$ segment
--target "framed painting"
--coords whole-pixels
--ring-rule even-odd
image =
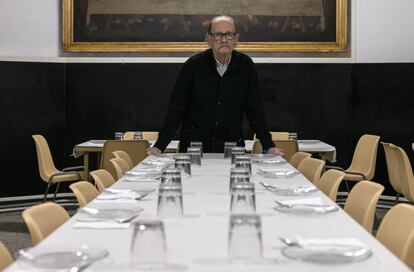
[[[345,52],[347,47],[347,0],[192,0],[62,0],[63,6],[63,49],[67,52],[194,52],[204,50],[207,46],[204,39],[209,23],[212,17],[223,14],[232,16],[235,20],[237,30],[240,34],[239,50],[253,52]]]

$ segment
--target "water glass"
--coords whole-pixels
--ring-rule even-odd
[[[249,169],[249,174],[251,177],[252,171],[251,156],[241,155],[236,155],[235,158],[235,167],[245,167]]]
[[[225,142],[224,145],[224,158],[230,158],[232,153],[232,148],[237,146],[237,143],[235,142]]]
[[[167,168],[162,170],[161,181],[161,183],[177,184],[181,184],[181,169],[173,168]]]
[[[231,191],[231,202],[230,211],[232,214],[241,213],[245,213],[247,214],[256,212],[255,192],[255,188],[254,183],[246,182],[236,182],[232,184]]]
[[[166,261],[166,240],[165,236],[164,225],[162,221],[158,219],[139,219],[134,223],[133,228],[133,234],[131,244],[131,263],[133,264],[140,265],[162,263]]]
[[[231,159],[231,164],[235,164],[235,157],[240,155],[244,155],[245,153],[245,148],[243,147],[239,147],[237,146],[232,148]]]
[[[187,153],[190,157],[190,161],[192,165],[193,164],[201,166],[201,159],[202,149],[199,147],[188,147],[187,149]]]
[[[182,156],[177,156],[173,159],[175,159],[175,168],[176,168],[180,169],[181,173],[181,177],[191,176],[191,165],[190,156],[188,155],[180,155]]]
[[[229,189],[229,193],[231,193],[231,188],[234,183],[243,182],[250,182],[249,169],[244,167],[234,167],[230,169],[230,178]]]
[[[143,132],[139,131],[135,131],[133,136],[133,140],[142,140],[143,138]]]
[[[182,217],[183,213],[183,205],[182,188],[181,184],[160,183],[158,191],[158,200],[157,211],[159,217],[167,218],[171,218]]]
[[[261,219],[259,215],[251,214],[235,214],[230,216],[229,232],[228,239],[228,256],[230,260],[236,262],[249,263],[263,258],[263,249],[262,234]]]
[[[115,132],[115,140],[123,140],[124,133],[122,132]]]
[[[297,133],[295,132],[289,132],[289,139],[292,140],[297,140]]]
[[[203,143],[200,141],[191,141],[190,143],[190,147],[199,147],[201,150],[201,157],[203,157]]]

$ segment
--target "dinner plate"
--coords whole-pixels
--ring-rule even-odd
[[[300,173],[296,170],[289,169],[275,168],[258,168],[258,169],[257,173],[265,177],[270,178],[290,178]]]
[[[84,207],[79,209],[78,208],[78,212],[77,221],[87,222],[104,221],[114,221],[118,222],[123,223],[130,221],[134,218],[138,216],[143,210],[143,208],[139,207],[130,208],[126,209],[101,209]]]
[[[367,259],[372,255],[372,251],[364,246],[356,245],[334,244],[330,245],[328,244],[318,245],[316,244],[311,246],[289,246],[282,249],[282,254],[286,257],[290,259],[299,260],[307,262],[321,263],[332,264],[349,263],[362,261]]]
[[[299,214],[326,214],[335,212],[339,210],[339,208],[335,205],[329,205],[309,204],[278,204],[273,208],[276,210],[280,212],[286,213]]]
[[[108,251],[104,249],[95,247],[82,246],[77,248],[75,247],[68,247],[62,246],[61,248],[53,249],[48,248],[43,250],[36,248],[31,248],[19,251],[20,258],[35,267],[46,269],[51,269],[55,270],[62,269],[68,269],[71,271],[79,271],[93,263],[106,257],[110,254]]]
[[[304,196],[309,195],[319,190],[318,189],[318,188],[314,186],[310,185],[304,185],[306,186],[298,185],[293,185],[295,186],[285,187],[274,186],[270,187],[266,187],[266,190],[272,192],[277,195],[284,196]]]

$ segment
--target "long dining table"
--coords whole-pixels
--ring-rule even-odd
[[[401,271],[412,271],[369,233],[341,209],[331,213],[310,215],[280,212],[275,210],[275,200],[282,201],[307,198],[319,198],[323,204],[336,205],[319,190],[307,196],[279,196],[261,187],[258,182],[262,181],[279,186],[310,185],[309,181],[301,174],[290,177],[268,178],[258,175],[257,170],[263,165],[253,164],[251,182],[255,183],[256,191],[256,212],[262,219],[263,252],[264,258],[269,261],[262,264],[252,264],[234,263],[227,261],[230,210],[229,177],[231,165],[230,160],[223,158],[223,154],[204,154],[201,167],[192,165],[192,176],[182,178],[184,215],[180,218],[164,218],[168,262],[178,264],[187,269],[183,271],[256,271],[319,271],[362,271]],[[83,245],[105,249],[109,251],[108,257],[88,267],[83,271],[128,271],[133,230],[133,222],[126,227],[110,229],[76,228],[78,212],[65,223],[34,248],[52,252],[67,247],[79,247]],[[286,258],[282,253],[286,246],[279,241],[279,237],[297,238],[330,238],[334,239],[351,238],[357,239],[373,252],[372,256],[362,261],[338,264],[314,263]],[[130,181],[124,176],[110,188],[138,190],[156,189],[141,200],[130,203],[120,203],[114,202],[100,203],[96,200],[91,201],[87,207],[94,208],[124,208],[131,209],[139,207],[144,209],[137,219],[157,216],[157,190],[160,181]],[[23,261],[17,261],[7,271],[28,271],[28,264]],[[294,170],[287,162],[274,167]],[[131,171],[138,171],[145,166],[142,162]],[[145,161],[153,159],[150,155]]]

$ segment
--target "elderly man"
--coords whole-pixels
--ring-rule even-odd
[[[251,58],[246,55],[234,50],[239,38],[233,18],[226,16],[219,16],[212,19],[205,38],[210,48],[189,58],[184,64],[178,77],[170,100],[168,112],[160,131],[158,140],[153,147],[147,150],[147,154],[158,154],[164,151],[180,126],[180,152],[185,152],[191,141],[203,141],[203,151],[215,153],[223,152],[225,141],[237,142],[238,146],[244,146],[242,127],[243,114],[246,115],[252,128],[263,147],[268,153],[279,154],[280,150],[275,148],[267,127],[259,85],[258,76]]]

